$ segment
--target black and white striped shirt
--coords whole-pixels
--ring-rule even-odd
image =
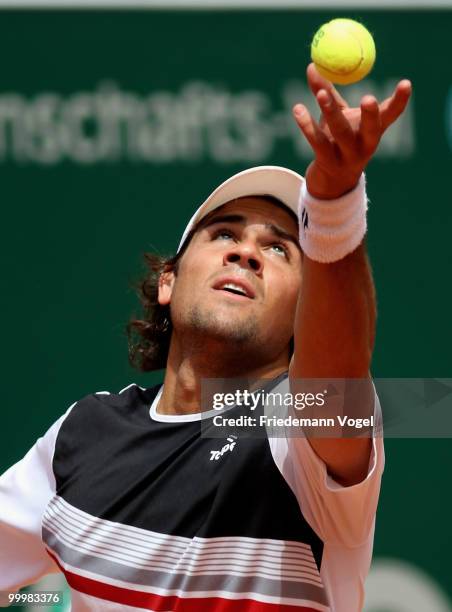
[[[31,583],[50,572],[63,571],[71,590],[72,610],[150,610],[156,612],[300,612],[304,610],[356,612],[363,606],[363,586],[371,560],[375,514],[384,461],[383,440],[375,437],[368,475],[360,484],[345,488],[333,481],[305,438],[238,439],[231,450],[214,461],[210,452],[225,442],[200,436],[200,414],[177,416],[159,415],[156,409],[160,388],[143,389],[133,384],[118,394],[97,393],[78,401],[62,416],[22,459],[0,478],[0,591],[10,591]],[[288,385],[286,377],[279,384]]]

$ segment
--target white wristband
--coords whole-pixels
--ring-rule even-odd
[[[333,200],[324,200],[313,197],[308,191],[304,181],[301,189],[299,205],[299,230],[300,244],[303,251],[309,258],[322,263],[331,263],[339,260],[356,249],[365,235],[367,226],[366,222],[367,200],[365,185],[365,176],[362,174],[356,187],[345,195]]]

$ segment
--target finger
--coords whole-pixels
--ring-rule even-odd
[[[366,157],[370,157],[376,149],[380,140],[382,132],[380,111],[378,103],[375,97],[370,95],[365,95],[361,101],[361,118],[358,133],[358,137],[360,141],[363,153]]]
[[[317,95],[317,100],[322,111],[323,117],[338,147],[345,153],[352,153],[355,147],[356,140],[354,132],[349,122],[342,112],[342,110],[330,93],[321,88]]]
[[[398,83],[392,96],[383,101],[380,105],[380,109],[382,128],[383,132],[403,113],[408,103],[412,90],[412,86],[410,80],[403,80]]]
[[[321,129],[318,124],[309,112],[305,106],[301,104],[296,104],[293,109],[293,115],[300,129],[309,143],[314,152],[318,155],[325,157],[329,155],[331,151],[331,143]]]
[[[321,89],[324,89],[330,93],[336,101],[340,108],[348,108],[348,104],[345,100],[339,93],[331,82],[324,78],[318,71],[314,63],[310,63],[307,68],[307,79],[311,90],[316,98],[318,93]]]

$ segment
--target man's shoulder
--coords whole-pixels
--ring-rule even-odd
[[[135,383],[131,383],[118,392],[104,391],[99,391],[86,395],[73,404],[62,425],[62,430],[82,429],[86,432],[89,427],[98,428],[109,424],[120,423],[124,420],[131,422],[136,421],[147,421],[149,417],[149,408],[159,389],[161,384],[146,388],[140,386]]]
[[[85,465],[94,465],[102,456],[109,457],[116,456],[119,448],[133,447],[136,439],[150,430],[152,423],[149,412],[150,405],[158,390],[160,385],[147,389],[132,383],[117,393],[103,391],[87,395],[76,402],[66,416],[57,433],[53,463],[55,473],[60,483],[72,473],[76,473]]]
[[[132,407],[138,404],[148,403],[154,399],[162,383],[148,388],[143,387],[135,383],[131,383],[117,392],[104,390],[94,392],[83,397],[74,404],[74,408],[78,410],[82,408],[90,407],[92,408],[105,406],[113,408],[126,407]]]

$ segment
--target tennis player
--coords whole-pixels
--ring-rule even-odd
[[[166,367],[163,385],[145,389],[132,384],[117,394],[97,392],[75,403],[0,480],[0,589],[4,596],[53,572],[63,572],[71,589],[73,611],[152,610],[156,612],[358,612],[364,605],[364,583],[371,561],[376,511],[384,460],[381,436],[343,437],[270,436],[213,438],[201,434],[200,423],[210,428],[218,412],[200,404],[203,379],[266,378],[269,390],[287,392],[295,379],[344,378],[368,379],[375,335],[375,293],[364,243],[367,202],[363,172],[385,131],[404,112],[412,88],[408,81],[400,81],[391,97],[380,103],[370,94],[363,97],[359,108],[349,108],[338,92],[309,65],[306,77],[323,115],[319,124],[301,103],[294,106],[294,119],[312,148],[314,158],[304,177],[288,169],[270,166],[248,169],[226,180],[208,198],[190,220],[175,257],[165,261],[149,255],[150,271],[142,286],[144,317],[130,322],[132,360],[147,371]],[[379,420],[379,402],[373,390],[371,400],[358,407],[362,415]],[[243,406],[233,405],[225,414],[243,416]]]

